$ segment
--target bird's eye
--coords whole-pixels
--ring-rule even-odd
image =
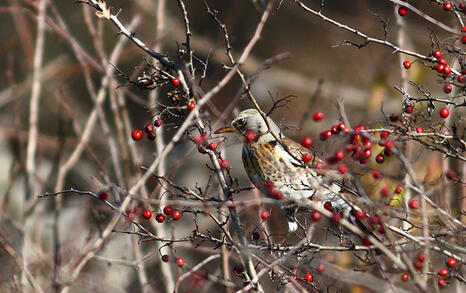
[[[240,119],[237,121],[237,125],[241,127],[242,126],[244,126],[246,121],[244,120],[246,119]]]

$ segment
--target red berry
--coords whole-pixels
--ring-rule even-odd
[[[154,122],[154,126],[156,127],[160,127],[162,124],[162,123],[161,119],[156,119]]]
[[[165,219],[165,215],[162,213],[158,213],[155,218],[157,222],[162,223],[163,223]]]
[[[411,62],[407,60],[406,59],[403,63],[403,65],[405,69],[409,69],[411,66]]]
[[[346,152],[349,153],[353,153],[355,149],[354,147],[355,146],[351,144],[347,144],[345,147]]]
[[[192,139],[195,144],[198,145],[203,145],[205,141],[207,134],[206,132],[201,132],[203,133],[199,133],[195,135],[194,136]]]
[[[108,197],[108,193],[104,191],[100,191],[98,195],[99,199],[104,200],[106,200]]]
[[[209,144],[209,149],[211,150],[215,150],[216,148],[216,144],[212,142],[210,143]]]
[[[403,6],[400,6],[398,9],[398,14],[401,16],[406,16],[408,12],[408,11],[407,7]]]
[[[448,109],[444,107],[444,109],[443,107],[440,111],[440,116],[443,118],[447,118],[449,115],[449,111]]]
[[[443,69],[444,74],[448,75],[451,74],[452,71],[450,66],[446,65],[445,64],[444,71]]]
[[[420,261],[416,260],[414,262],[413,260],[413,265],[416,270],[421,270],[423,267],[423,265]]]
[[[147,137],[149,140],[154,140],[156,137],[155,133],[149,133],[148,132]]]
[[[313,117],[314,121],[319,121],[323,119],[324,117],[324,113],[322,111],[318,111],[314,113]]]
[[[409,200],[408,204],[409,208],[414,210],[419,208],[420,207],[420,203],[418,199],[412,199],[410,200]]]
[[[367,215],[365,211],[361,210],[357,210],[356,209],[355,214],[356,219],[361,220],[365,218],[366,218]]]
[[[413,107],[409,105],[410,106],[405,107],[404,112],[407,114],[411,114],[413,111]]]
[[[378,170],[373,170],[372,173],[372,177],[376,180],[380,179],[382,176],[381,172]]]
[[[181,212],[177,211],[173,211],[172,216],[173,220],[175,220],[175,221],[180,219],[181,217]]]
[[[302,153],[302,158],[301,158],[304,163],[307,163],[311,161],[312,159],[312,155],[309,153],[304,153],[303,155]]]
[[[150,210],[146,209],[145,211],[144,209],[143,216],[145,219],[150,219],[152,215],[152,212]]]
[[[140,130],[133,130],[132,135],[131,135],[133,140],[137,141],[141,139],[142,137],[142,131]]]
[[[465,44],[466,44],[466,35],[463,35],[461,39],[462,43]]]
[[[446,285],[446,281],[443,279],[438,279],[437,284],[438,282],[439,287],[444,287]]]
[[[195,106],[195,102],[191,101],[188,105],[188,109],[191,111],[195,108],[196,104]]]
[[[383,197],[387,197],[389,194],[389,189],[387,187],[383,187],[380,191],[380,195]]]
[[[417,133],[423,133],[423,128],[419,127],[417,127],[416,130]]]
[[[332,132],[329,130],[327,130],[320,133],[320,138],[323,142],[324,141],[332,136]]]
[[[342,122],[338,124],[338,129],[339,127],[340,131],[343,131],[347,128],[345,123],[343,122]]]
[[[337,125],[333,125],[331,128],[332,135],[333,134],[338,134],[340,131]]]
[[[410,278],[408,274],[406,273],[405,273],[401,275],[401,280],[405,282],[409,281]]]
[[[362,240],[362,244],[366,246],[368,246],[372,245],[372,242],[368,239],[370,238],[364,237]]]
[[[265,221],[269,219],[270,217],[270,211],[268,210],[262,210],[260,214],[260,217],[262,221]]]
[[[378,154],[380,155],[377,155],[375,159],[377,163],[382,164],[384,162],[385,158],[382,154]]]
[[[439,73],[443,73],[444,71],[445,65],[444,64],[440,64],[437,66],[437,70]]]
[[[455,267],[457,262],[456,259],[452,258],[449,258],[447,262],[448,266],[451,267]]]
[[[339,223],[343,218],[343,214],[338,212],[337,213],[333,213],[332,218],[332,219],[335,223]]]
[[[378,215],[374,215],[370,217],[369,220],[371,224],[376,225],[381,223],[381,220],[379,216]]]
[[[345,135],[348,135],[350,133],[350,129],[349,128],[345,128],[342,130]]]
[[[371,150],[370,149],[366,149],[362,154],[365,158],[370,158],[372,154]]]
[[[417,259],[422,263],[426,261],[426,256],[423,252],[419,252],[417,255]]]
[[[162,257],[162,261],[167,262],[169,261],[169,255],[162,255],[161,259]]]
[[[354,134],[351,138],[353,144],[357,145],[359,143],[357,142],[361,140],[361,135],[357,134]]]
[[[372,145],[372,143],[369,139],[365,138],[364,139],[363,146],[367,151],[367,149],[371,149]]]
[[[252,239],[257,241],[258,240],[260,239],[260,235],[259,232],[256,231],[252,233]]]
[[[460,2],[462,3],[459,3],[459,8],[464,11],[465,10],[465,6],[464,2]]]
[[[438,64],[446,65],[447,63],[446,59],[442,58],[439,58],[438,62],[440,63]]]
[[[178,259],[177,257],[176,264],[181,267],[185,264],[185,263],[184,259],[180,257]]]
[[[172,80],[172,84],[175,86],[179,86],[180,85],[180,81],[179,78],[175,78]]]
[[[457,79],[458,82],[463,83],[466,81],[465,79],[465,75],[463,74],[462,74],[458,76]]]
[[[167,215],[171,215],[173,211],[172,207],[170,206],[166,206],[163,210],[163,212]]]
[[[443,7],[446,11],[450,11],[452,9],[452,5],[449,1],[445,1],[447,2],[444,2]]]
[[[283,193],[278,190],[274,188],[272,188],[272,190],[270,192],[271,197],[277,200],[279,200],[283,199]]]
[[[229,161],[226,159],[221,159],[219,162],[220,167],[223,169],[227,169],[229,166]]]
[[[306,148],[308,148],[312,146],[313,145],[313,141],[309,136],[305,136],[301,141],[301,145]]]
[[[455,171],[451,170],[447,170],[445,176],[446,174],[446,177],[450,180],[451,180],[455,179],[456,175]]]
[[[450,84],[445,84],[443,88],[444,92],[448,94],[452,92],[452,85]]]
[[[311,219],[314,221],[318,221],[322,218],[322,214],[321,213],[317,211],[313,211],[311,215]]]
[[[154,128],[153,124],[147,124],[144,128],[145,132],[149,134],[149,133],[153,133]]]
[[[398,114],[394,113],[393,112],[390,116],[390,119],[392,122],[396,122],[397,121],[399,117]]]
[[[438,50],[435,50],[433,53],[434,57],[438,59],[439,57],[440,59],[442,55],[442,51]]]
[[[379,226],[378,231],[380,234],[385,234],[386,230],[385,232],[385,228],[382,224],[382,226]]]
[[[324,207],[325,209],[330,211],[332,209],[332,205],[331,202],[328,201],[324,203]]]
[[[304,277],[307,282],[312,282],[313,280],[313,275],[309,273],[306,273]]]
[[[246,133],[245,131],[244,136],[247,142],[251,143],[256,141],[257,139],[257,134],[252,130],[246,130]]]
[[[389,136],[389,132],[387,131],[382,131],[380,134],[380,138],[383,139],[387,138]]]
[[[320,264],[317,266],[317,270],[320,274],[321,273],[325,272],[326,268],[325,264]]]
[[[440,270],[439,273],[440,276],[444,277],[448,276],[449,273],[447,269],[444,268]]]
[[[274,182],[270,180],[267,180],[265,183],[265,188],[266,186],[267,190],[271,191],[274,187]]]
[[[341,160],[345,157],[345,153],[342,151],[337,151],[334,156],[336,158],[334,159]]]
[[[238,275],[243,273],[243,269],[242,267],[238,265],[237,267],[236,265],[233,269],[233,271],[236,272],[234,273]]]
[[[345,174],[348,170],[348,166],[346,164],[342,164],[338,166],[338,169],[341,174]]]
[[[385,143],[385,147],[389,149],[392,149],[390,148],[394,147],[394,142],[391,140],[387,140]]]

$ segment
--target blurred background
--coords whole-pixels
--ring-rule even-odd
[[[97,121],[82,154],[66,175],[61,185],[57,183],[60,166],[69,158],[94,107],[94,102],[89,90],[90,83],[97,93],[101,88],[105,70],[112,65],[105,61],[121,38],[115,26],[107,20],[97,18],[92,8],[73,0],[49,1],[46,11],[42,70],[38,78],[41,85],[39,98],[37,146],[32,180],[26,172],[30,114],[38,17],[38,0],[2,0],[0,4],[0,66],[3,76],[0,80],[0,236],[20,255],[27,234],[29,268],[44,288],[50,288],[52,280],[66,280],[68,264],[92,240],[112,214],[108,208],[94,199],[80,195],[66,195],[59,203],[52,198],[36,199],[37,194],[56,191],[57,186],[98,192],[107,188],[110,181],[126,189],[137,181],[140,165],[149,166],[158,150],[148,139],[134,144],[130,138],[131,130],[152,121],[156,111],[150,99],[151,91],[128,86],[128,82],[116,71],[103,90],[110,98],[103,100],[101,117],[106,117],[107,125]],[[402,96],[394,87],[399,87],[420,97],[419,92],[406,84],[406,80],[414,81],[439,98],[444,96],[441,80],[434,70],[415,62],[408,72],[401,67],[403,60],[416,60],[409,56],[401,56],[388,47],[372,44],[359,48],[346,44],[345,39],[362,44],[364,40],[305,12],[292,1],[284,1],[265,26],[263,35],[242,69],[248,77],[261,68],[266,60],[287,52],[291,56],[259,74],[251,88],[262,108],[267,111],[276,99],[289,95],[295,96],[286,106],[273,112],[272,117],[285,128],[287,135],[298,140],[305,135],[313,136],[317,153],[323,157],[344,144],[319,142],[317,134],[341,120],[335,104],[342,98],[351,125],[365,124],[371,127],[382,125],[389,114],[402,112]],[[405,49],[428,55],[448,34],[412,13],[400,20],[391,1],[348,1],[326,0],[322,9],[323,14],[372,37],[384,39],[383,19],[387,22],[387,39]],[[110,289],[116,292],[142,292],[137,272],[141,268],[133,261],[150,252],[146,264],[150,284],[160,282],[158,253],[151,242],[138,244],[136,236],[114,233],[102,252],[103,258],[91,261],[71,291],[78,292],[103,292]],[[139,16],[139,23],[133,30],[136,36],[151,46],[156,46],[170,58],[175,59],[177,50],[185,40],[183,16],[176,1],[167,1],[163,14],[157,13],[159,0],[108,1],[114,12],[120,9],[119,18],[126,26]],[[201,0],[185,0],[192,33],[192,43],[198,75],[209,60],[202,87],[206,92],[215,85],[225,73],[224,65],[230,65],[225,52],[224,34],[208,14]],[[261,15],[252,0],[207,1],[228,29],[233,55],[237,58],[253,34]],[[167,176],[181,186],[205,186],[209,180],[208,157],[197,152],[197,147],[184,137],[170,155],[166,164]],[[133,44],[127,41],[118,59],[113,65],[134,80],[142,73],[147,55]],[[416,147],[411,160],[421,179],[432,180],[439,177],[443,169],[441,156]],[[241,143],[232,135],[226,139],[214,138],[230,162],[232,175],[244,186],[249,185],[240,160]],[[18,283],[18,263],[8,254],[0,253],[1,288],[8,292]],[[418,0],[410,3],[432,17],[452,27],[457,26],[455,18],[433,1]],[[235,97],[241,94],[242,82],[236,77],[211,101],[221,113]],[[206,118],[220,127],[228,122],[240,110],[253,107],[248,98],[241,98],[230,115],[226,115],[217,122],[215,113],[206,113]],[[122,160],[125,180],[118,182],[108,137],[113,137]],[[193,229],[192,218],[186,217],[184,226],[167,224],[167,234],[188,235]],[[167,120],[158,134],[169,141],[177,126],[177,120]],[[394,161],[383,170],[391,174],[394,181],[398,180],[399,165]],[[168,103],[167,93],[173,89],[166,85],[157,90],[160,103]],[[316,109],[324,111],[326,116],[323,122],[315,123],[310,118]],[[60,255],[54,255],[54,230],[59,228]],[[213,287],[203,288],[191,279],[192,292],[210,291]],[[127,116],[129,124],[119,125],[115,113]],[[284,228],[280,216],[273,212],[273,220],[278,223],[277,232]],[[317,10],[322,1],[303,1]],[[109,265],[108,259],[123,259],[126,263]],[[64,269],[60,272],[55,271],[57,256]],[[355,167],[356,174],[373,167]],[[251,231],[256,223],[245,223],[246,230]],[[368,191],[378,189],[377,184],[369,183]],[[159,17],[163,17],[163,27],[158,27]],[[251,211],[242,211],[241,215],[246,218]],[[246,192],[241,197],[251,197],[253,192]],[[85,69],[78,58],[84,58]],[[84,70],[90,72],[87,82]],[[142,249],[138,253],[134,247],[139,245]],[[424,127],[420,118],[417,126]]]

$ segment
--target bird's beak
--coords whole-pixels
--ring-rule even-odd
[[[224,127],[223,127],[215,131],[214,134],[218,134],[229,133],[234,132],[234,128],[230,126],[226,126]]]

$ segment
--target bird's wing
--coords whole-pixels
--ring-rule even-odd
[[[295,158],[300,159],[304,153],[310,153],[312,157],[309,163],[315,173],[316,174],[322,176],[324,179],[324,183],[329,185],[336,184],[341,188],[341,192],[348,193],[352,195],[357,195],[356,188],[352,182],[352,178],[348,175],[344,175],[339,172],[340,171],[329,169],[327,164],[312,153],[312,151],[304,147],[300,144],[293,140],[287,137],[283,137],[282,141],[288,148],[288,150]],[[298,162],[297,163],[295,159],[291,158],[297,166],[302,166],[302,161]],[[324,168],[315,168],[319,164]]]
[[[288,147],[288,152],[294,157],[297,159],[291,158],[290,160],[297,166],[298,166],[302,165],[302,161],[296,162],[296,159],[301,160],[303,154],[308,153],[311,155],[310,165],[314,166],[318,163],[324,164],[325,166],[325,163],[317,157],[311,151],[295,141],[285,136],[282,140],[283,144]]]

